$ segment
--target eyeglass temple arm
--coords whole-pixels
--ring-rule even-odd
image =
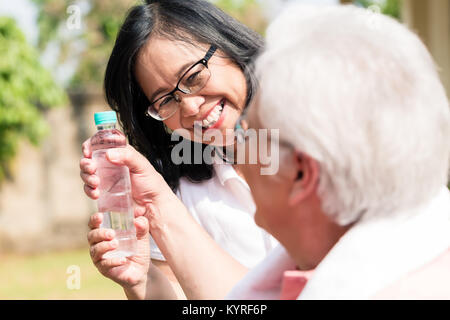
[[[215,52],[217,48],[213,45],[211,45],[211,46],[206,54],[204,58],[204,60],[208,61],[214,53]]]

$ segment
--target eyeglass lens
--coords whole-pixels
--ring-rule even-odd
[[[203,64],[199,63],[189,70],[180,80],[177,87],[180,92],[187,94],[193,94],[197,92],[203,88],[210,77],[210,73],[207,67]],[[178,103],[181,99],[178,92],[176,91],[171,95],[166,96],[156,102],[153,106],[156,112],[160,117],[164,119],[171,116],[174,112],[175,113],[178,107]]]

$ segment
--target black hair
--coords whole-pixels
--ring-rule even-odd
[[[263,40],[258,34],[228,15],[212,4],[204,0],[167,0],[153,1],[149,0],[144,4],[135,6],[129,11],[116,39],[113,49],[106,68],[104,86],[106,99],[111,108],[118,113],[119,121],[131,145],[144,155],[162,176],[173,190],[178,189],[180,177],[185,177],[194,182],[198,182],[211,178],[213,174],[212,166],[206,163],[196,164],[188,164],[184,163],[177,165],[171,161],[171,151],[175,143],[171,139],[171,135],[166,132],[163,122],[144,115],[149,102],[139,85],[134,74],[134,69],[139,50],[144,46],[152,35],[157,34],[166,38],[190,43],[195,45],[195,42],[210,45],[214,45],[242,69],[247,82],[246,108],[256,89],[256,82],[253,70],[252,63],[263,47]],[[196,144],[192,140],[182,142]],[[190,150],[196,150],[192,144]],[[202,144],[202,152],[206,146]]]

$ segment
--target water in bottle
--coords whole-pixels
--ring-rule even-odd
[[[126,138],[116,127],[117,118],[114,111],[103,112],[95,113],[94,117],[98,132],[91,139],[91,143],[93,152],[92,157],[96,163],[97,169],[96,174],[100,179],[100,183],[99,188],[100,194],[97,202],[98,210],[103,213],[103,221],[101,227],[114,229],[118,246],[115,250],[107,252],[103,257],[105,258],[118,257],[125,257],[134,255],[136,251],[136,233],[134,225],[134,217],[130,178],[128,167],[115,165],[106,159],[106,151],[111,148],[125,147],[127,143]]]

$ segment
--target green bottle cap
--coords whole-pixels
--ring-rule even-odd
[[[116,112],[112,111],[106,111],[104,112],[98,112],[94,114],[95,125],[98,125],[112,123],[116,123],[117,121],[117,119]]]

